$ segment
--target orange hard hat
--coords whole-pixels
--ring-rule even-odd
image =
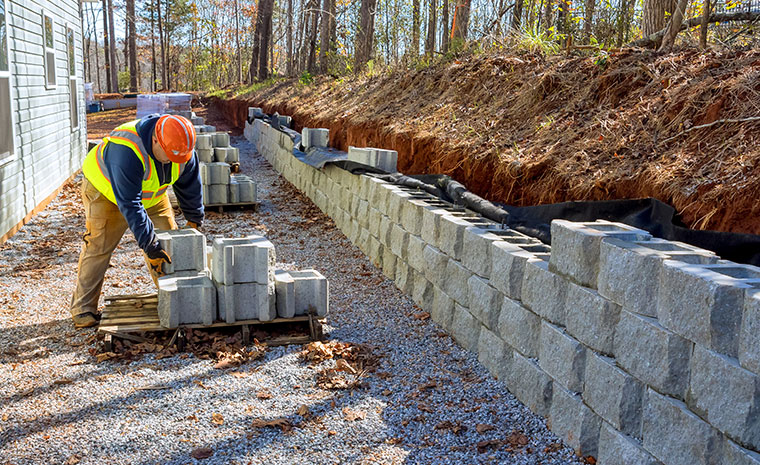
[[[164,151],[171,162],[178,163],[186,163],[192,156],[196,140],[196,135],[194,127],[188,119],[178,115],[164,115],[159,118],[154,130],[154,133],[159,144]]]

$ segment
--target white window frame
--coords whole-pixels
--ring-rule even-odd
[[[9,108],[8,108],[11,131],[11,142],[9,154],[4,158],[0,160],[0,167],[16,160],[18,156],[18,152],[16,148],[15,130],[16,118],[15,112],[13,106],[13,76],[11,72],[12,67],[12,63],[10,51],[11,32],[10,19],[10,14],[8,8],[9,1],[5,0],[0,0],[3,4],[5,13],[5,21],[6,47],[5,51],[8,63],[8,71],[0,71],[0,78],[8,78],[9,100]],[[0,109],[0,116],[2,113],[2,109]]]
[[[68,77],[69,89],[70,106],[71,116],[71,131],[73,132],[79,129],[80,126],[79,99],[77,83],[76,40],[75,29],[72,25],[67,25],[65,29],[65,36],[67,61],[66,65]],[[69,46],[69,32],[72,40],[71,49]],[[74,69],[72,74],[71,67],[72,62]],[[76,117],[76,125],[73,124]],[[71,96],[75,96],[74,100]]]
[[[42,35],[43,53],[44,73],[45,85],[46,89],[55,89],[57,85],[56,56],[55,51],[55,22],[53,16],[49,14],[44,10],[42,12]],[[46,18],[49,18],[51,22],[52,48],[47,45]],[[52,63],[53,83],[48,83],[48,53],[51,53],[53,57]]]

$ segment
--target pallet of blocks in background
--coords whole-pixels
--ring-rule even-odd
[[[234,210],[253,209],[254,212],[257,212],[260,204],[260,202],[240,202],[236,203],[212,204],[204,204],[204,207],[208,210],[213,209],[217,209],[218,213],[222,213],[225,211]]]
[[[158,303],[158,295],[154,294],[120,295],[105,297],[106,305],[102,313],[98,333],[103,334],[107,352],[113,351],[113,339],[122,339],[140,343],[150,341],[141,333],[174,332],[169,345],[177,344],[178,350],[183,351],[185,347],[185,328],[197,329],[210,328],[239,327],[244,345],[249,344],[251,327],[262,328],[290,325],[301,327],[304,331],[308,330],[308,335],[300,336],[279,336],[261,341],[270,346],[301,344],[323,339],[322,326],[325,320],[314,315],[303,315],[290,318],[276,318],[270,321],[250,320],[243,320],[232,323],[218,321],[210,325],[196,324],[182,325],[178,328],[168,328],[160,325],[157,307]]]

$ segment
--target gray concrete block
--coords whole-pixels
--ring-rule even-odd
[[[321,317],[327,315],[329,308],[329,286],[328,281],[322,274],[317,271],[312,269],[288,272],[294,280],[295,296],[295,315],[307,315],[311,311],[315,311],[317,316]]]
[[[734,465],[760,465],[760,455],[756,452],[749,450],[743,448],[732,441],[726,440],[724,444],[723,459],[722,463]]]
[[[382,268],[383,273],[388,279],[395,280],[396,264],[398,258],[391,250],[389,245],[383,247]]]
[[[239,149],[235,147],[228,147],[226,153],[226,162],[231,163],[239,163]],[[291,177],[292,179],[292,174]]]
[[[518,246],[507,242],[499,241],[490,242],[491,269],[490,280],[493,286],[509,297],[516,300],[522,300],[522,286],[526,263],[539,260],[533,254],[524,250]]]
[[[625,434],[641,439],[643,404],[645,385],[617,367],[614,360],[588,351],[586,360],[585,385],[582,396],[587,405],[606,421]]]
[[[448,211],[442,208],[434,208],[430,209],[423,209],[422,216],[421,238],[427,243],[437,248],[439,247],[438,237],[439,239],[440,218],[443,216],[448,214]]]
[[[383,215],[378,209],[374,208],[370,208],[368,212],[368,228],[371,234],[376,237],[380,237],[380,223]]]
[[[521,290],[521,295],[523,304],[537,314],[550,322],[564,326],[566,322],[566,297],[569,283],[565,278],[550,271],[546,262],[536,260],[526,262],[523,275],[523,282]]]
[[[270,321],[277,316],[275,301],[275,287],[256,283],[242,283],[227,285],[217,283],[219,318],[228,323],[233,323],[237,321],[251,320]]]
[[[556,383],[553,387],[552,400],[549,415],[548,424],[552,432],[558,436],[579,455],[585,457],[590,456],[597,457],[600,429],[602,421],[595,413],[584,404],[580,396],[572,393]]]
[[[465,307],[469,307],[468,292],[468,280],[473,274],[463,266],[460,262],[449,259],[446,265],[442,288],[445,292],[459,304]]]
[[[395,255],[404,259],[406,256],[407,246],[409,235],[409,233],[405,230],[398,224],[392,224],[390,232],[390,246],[392,251]]]
[[[386,213],[392,222],[399,224],[401,224],[401,218],[402,206],[412,199],[412,195],[407,192],[400,189],[397,189],[392,191],[388,199],[388,205]]]
[[[397,172],[397,163],[398,155],[396,151],[376,148],[361,148],[349,146],[348,155],[348,160],[367,165],[392,173]]]
[[[260,107],[249,107],[248,110],[248,118],[263,118],[266,116]]]
[[[449,259],[447,255],[442,252],[438,249],[429,245],[424,248],[423,253],[426,264],[425,274],[429,281],[430,281],[435,285],[442,288],[444,287],[446,276],[446,267]]]
[[[210,191],[209,186],[204,184],[203,186],[202,184],[202,200],[204,205],[210,204],[211,203],[210,198]]]
[[[204,163],[210,163],[214,162],[214,148],[208,149],[196,149],[196,153],[198,157],[199,162]]]
[[[424,254],[424,250],[427,245],[419,236],[410,234],[408,237],[407,250],[407,256],[406,254],[407,262],[417,271],[423,274],[426,270],[426,262]]]
[[[452,327],[455,306],[455,302],[442,290],[436,286],[433,286],[433,303],[431,311],[431,319],[444,329],[450,332]]]
[[[664,396],[648,388],[643,420],[643,447],[664,463],[670,465],[720,465],[724,439],[720,433],[687,409],[683,402]]]
[[[439,233],[438,242],[441,250],[455,260],[460,260],[462,256],[465,230],[473,225],[467,221],[455,216],[447,215],[439,218]]]
[[[503,381],[507,380],[510,370],[513,356],[511,348],[493,332],[482,326],[480,332],[478,346],[478,359],[495,378]]]
[[[630,242],[617,239],[605,239],[600,245],[600,270],[598,278],[599,294],[621,305],[630,311],[655,318],[659,283],[659,275],[664,260],[670,258],[689,263],[714,263],[718,258],[711,252],[681,243],[654,239],[647,241]]]
[[[209,184],[228,184],[229,182],[231,172],[230,169],[230,165],[226,163],[216,162],[208,163],[207,166],[209,178]]]
[[[187,277],[165,276],[158,279],[158,312],[160,324],[168,328],[174,328],[184,324],[202,324],[211,325],[217,317],[216,289],[210,278],[205,274]]]
[[[215,147],[214,150],[214,161],[217,162],[228,162],[227,158],[228,148],[226,147]]]
[[[228,184],[212,184],[208,186],[209,198],[208,204],[225,204],[229,203],[229,189]]]
[[[230,144],[229,134],[225,132],[215,132],[212,136],[212,143],[214,147],[228,147]]]
[[[691,265],[672,260],[665,260],[660,278],[657,307],[658,318],[663,326],[695,342],[732,357],[738,357],[739,341],[739,334],[745,290],[753,288],[743,279],[733,277],[723,273],[734,269],[740,271],[745,268],[739,266],[722,269],[720,274],[712,269],[718,265]]]
[[[257,202],[257,185],[252,179],[247,176],[241,175],[235,175],[234,178],[238,184],[238,202]]]
[[[368,239],[368,256],[373,265],[378,269],[382,269],[382,261],[383,257],[384,247],[376,237],[371,234]]]
[[[213,148],[213,139],[212,135],[208,134],[196,134],[196,141],[195,148],[196,150],[200,149],[204,149],[208,150]]]
[[[472,275],[467,282],[468,290],[468,303],[470,313],[490,330],[497,331],[498,327],[499,318],[503,301],[503,295],[497,290],[489,285],[488,281],[476,275]]]
[[[601,428],[598,450],[597,463],[607,465],[663,465],[644,449],[639,441],[623,434],[608,424],[603,422]]]
[[[164,263],[162,269],[164,273],[169,274],[184,271],[204,271],[207,267],[205,248],[206,240],[203,234],[194,229],[188,228],[183,229],[163,231],[156,231],[156,238],[161,246],[171,257],[172,263]]]
[[[512,394],[532,411],[538,415],[546,417],[549,415],[553,394],[553,383],[552,378],[533,361],[523,356],[517,352],[514,352],[510,371],[508,377],[507,385]]]
[[[719,430],[739,443],[756,450],[760,449],[760,389],[760,377],[738,365],[738,361],[696,345],[691,359],[691,376],[688,395],[686,401],[690,408]]]
[[[215,238],[212,243],[213,250],[212,273],[214,280],[225,285],[230,285],[238,283],[253,283],[264,284],[274,288],[274,266],[276,259],[274,245],[263,236],[254,235],[241,238]]]
[[[620,316],[614,344],[614,354],[618,364],[629,373],[660,392],[679,398],[684,398],[689,378],[689,365],[693,344],[682,337],[662,327],[656,320],[623,310]]]
[[[569,282],[566,304],[567,312],[566,320],[567,330],[571,335],[590,348],[607,355],[612,355],[614,350],[614,337],[621,310],[620,306],[611,301],[606,299],[594,290],[577,285]]]
[[[434,292],[434,287],[425,277],[423,273],[412,270],[414,278],[413,279],[413,284],[412,299],[418,306],[426,311],[430,312],[433,306]]]
[[[498,331],[502,339],[513,348],[525,356],[531,358],[537,358],[539,355],[539,350],[541,319],[535,314],[525,307],[519,302],[504,296],[498,323]]]
[[[275,270],[274,281],[275,279],[275,299],[277,316],[283,318],[292,318],[295,314],[295,281],[288,271],[281,270]]]
[[[572,392],[579,393],[583,391],[585,370],[586,348],[577,341],[568,335],[560,328],[545,321],[541,322],[539,353],[539,366],[557,382]]]
[[[743,307],[743,312],[740,335],[738,359],[742,366],[760,375],[760,290],[753,290],[746,291]]]
[[[206,163],[199,163],[199,171],[202,185],[208,185],[209,183],[209,172],[208,167]]]
[[[364,228],[368,228],[369,224],[369,217],[368,219],[369,211],[369,205],[367,201],[363,199],[359,198],[356,211],[356,218],[360,225]]]
[[[230,179],[230,183],[228,186],[228,203],[240,203],[239,195],[240,197],[239,184],[235,178],[231,177]]]
[[[405,294],[409,295],[413,293],[414,275],[414,270],[408,266],[406,262],[401,259],[398,259],[396,265],[396,271],[394,277],[394,282],[397,288]]]
[[[633,241],[642,241],[651,239],[651,235],[647,232],[621,223],[613,223],[601,220],[596,222],[576,223],[564,220],[553,220],[551,225],[552,247],[552,252],[549,264],[552,270],[570,278],[577,283],[587,287],[597,288],[597,278],[599,270],[599,263],[600,247],[602,240],[609,237]]]
[[[425,210],[427,206],[425,202],[421,200],[411,199],[402,204],[400,215],[401,217],[400,222],[404,229],[415,235],[419,236],[422,231],[422,222],[423,210]]]
[[[391,230],[394,225],[391,219],[387,216],[382,216],[380,220],[379,231],[379,240],[390,249],[391,241]]]
[[[329,143],[329,130],[324,128],[302,128],[301,143],[304,151],[305,151],[313,147],[324,148],[328,147]]]
[[[470,314],[467,308],[455,303],[451,331],[453,338],[464,348],[473,352],[477,351],[482,324]]]

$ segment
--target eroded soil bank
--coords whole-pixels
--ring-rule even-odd
[[[399,151],[399,169],[408,174],[447,173],[488,199],[515,205],[530,205],[565,201],[653,197],[674,205],[688,227],[760,234],[760,204],[756,201],[760,187],[760,120],[747,120],[760,115],[760,51],[654,53],[650,51],[624,50],[608,55],[542,58],[538,56],[488,52],[439,62],[422,69],[397,70],[380,76],[345,79],[321,78],[307,86],[291,78],[247,96],[213,99],[212,103],[234,126],[243,127],[249,105],[294,117],[296,127],[329,127],[332,146],[345,150],[349,145],[385,147]]]

